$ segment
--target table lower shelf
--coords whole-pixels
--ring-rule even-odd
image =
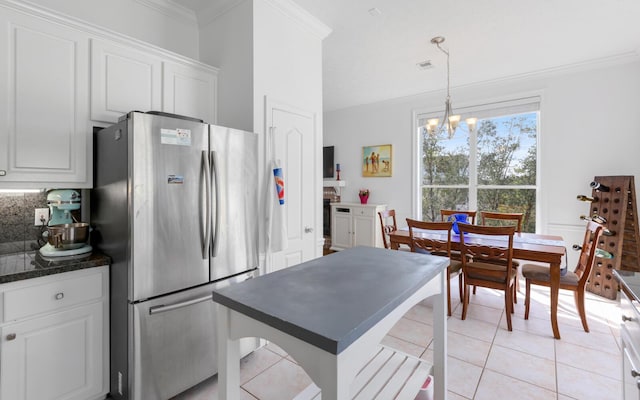
[[[351,386],[352,400],[392,399],[403,400],[414,400],[419,392],[428,375],[432,374],[432,365],[423,360],[386,346],[380,345],[372,357],[358,374]],[[320,389],[313,383],[294,398],[294,400],[321,400]]]

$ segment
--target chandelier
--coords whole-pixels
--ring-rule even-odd
[[[441,36],[437,36],[431,39],[431,43],[436,45],[446,56],[447,62],[447,92],[445,103],[445,112],[442,121],[438,127],[439,122],[439,118],[428,119],[425,128],[430,135],[434,135],[447,132],[450,140],[453,136],[460,122],[460,115],[454,115],[452,109],[450,94],[450,73],[449,52],[440,46],[445,40],[445,38]],[[471,117],[465,119],[465,120],[470,132],[476,129],[477,118]]]

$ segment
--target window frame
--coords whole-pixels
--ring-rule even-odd
[[[541,138],[542,134],[541,123],[542,101],[540,93],[534,93],[502,100],[496,100],[483,104],[458,108],[454,108],[454,114],[460,114],[462,122],[466,117],[475,116],[480,119],[495,118],[502,116],[513,115],[536,112],[536,185],[478,185],[477,131],[469,135],[469,184],[437,185],[422,185],[422,145],[419,121],[431,118],[441,118],[445,110],[423,109],[417,109],[412,112],[412,210],[417,219],[422,220],[422,188],[435,188],[452,189],[459,188],[468,190],[469,209],[480,211],[477,207],[478,201],[478,189],[534,189],[536,194],[535,199],[536,221],[535,219],[536,233],[539,233],[542,219],[541,210]]]

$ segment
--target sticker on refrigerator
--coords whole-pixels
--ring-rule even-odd
[[[184,182],[184,177],[181,175],[168,175],[168,178],[167,183],[170,184],[183,184]]]
[[[164,144],[174,145],[191,146],[191,129],[161,129],[161,143]]]

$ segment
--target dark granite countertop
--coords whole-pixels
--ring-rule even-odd
[[[89,255],[70,257],[53,261],[49,261],[40,256],[39,251],[0,256],[0,284],[6,283],[66,272],[82,269],[97,267],[111,264],[111,259],[107,256],[95,251]]]

